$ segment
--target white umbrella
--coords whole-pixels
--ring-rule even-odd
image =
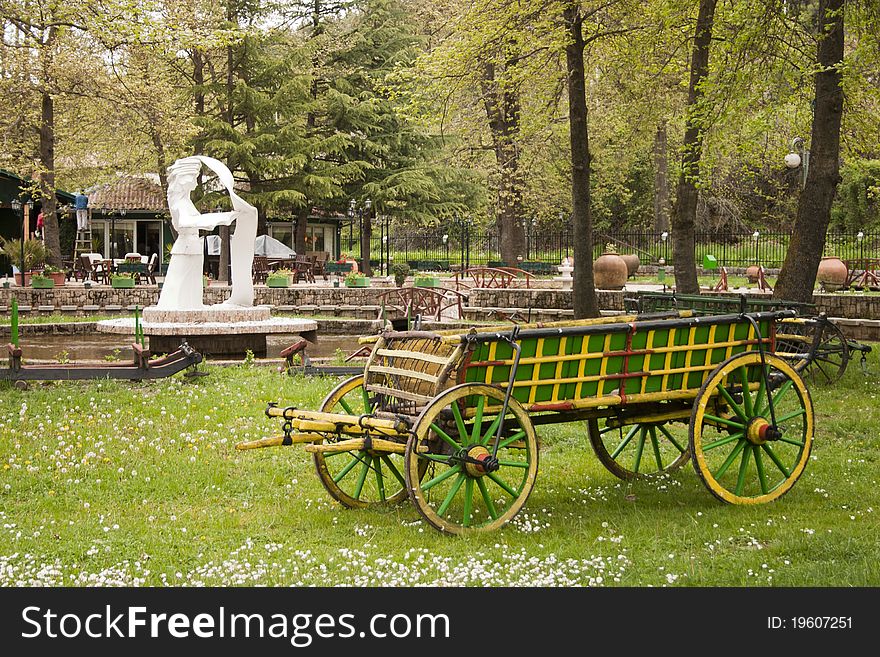
[[[255,241],[255,255],[277,258],[292,258],[296,255],[295,251],[291,249],[278,240],[267,235],[259,235]],[[207,248],[207,254],[210,256],[219,256],[221,241],[219,236],[215,235],[209,235],[205,237]]]
[[[259,235],[255,241],[255,255],[279,258],[292,258],[296,256],[296,252],[278,240],[267,235]]]

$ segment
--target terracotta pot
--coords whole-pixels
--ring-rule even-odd
[[[20,272],[14,274],[16,285],[21,286],[29,286],[30,284],[32,274],[31,270],[24,273],[24,282],[22,285],[22,276]]]
[[[634,276],[637,272],[640,265],[640,260],[638,255],[634,254],[625,254],[620,256],[624,261],[627,267],[628,277]]]
[[[823,257],[819,265],[817,273],[817,280],[825,291],[835,291],[843,287],[847,279],[848,269],[846,265],[837,257]]]
[[[66,281],[66,274],[63,272],[53,272],[44,275],[52,279],[54,282],[55,286],[63,286]]]
[[[625,286],[628,275],[628,271],[626,263],[616,252],[610,245],[605,252],[593,263],[594,281],[596,289],[620,289]]]
[[[745,275],[747,279],[750,284],[756,284],[758,281],[758,277],[759,267],[756,265],[751,265],[746,270]]]

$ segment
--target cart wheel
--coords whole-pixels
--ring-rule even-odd
[[[737,504],[754,504],[768,502],[779,498],[791,488],[802,473],[808,461],[813,439],[814,415],[810,396],[801,376],[783,359],[769,354],[765,355],[767,377],[762,376],[761,357],[758,352],[746,352],[724,361],[709,376],[698,393],[691,416],[690,445],[695,470],[712,493],[722,501]],[[733,415],[713,415],[713,400],[718,396],[723,397]],[[772,397],[773,415],[767,397]],[[751,382],[747,390],[743,390],[745,381]],[[769,379],[769,396],[766,383]]]
[[[802,373],[809,383],[827,385],[834,383],[840,379],[846,371],[850,358],[850,351],[846,337],[838,326],[830,322],[820,322],[813,331],[821,331],[817,348],[813,359],[808,360]]]
[[[534,427],[525,409],[514,399],[510,399],[503,424],[501,414],[505,390],[485,384],[462,384],[445,391],[435,398],[422,413],[407,444],[405,470],[409,495],[421,515],[435,528],[453,534],[494,530],[504,525],[520,511],[534,486],[538,463],[538,446]],[[495,459],[492,454],[499,424],[503,425]],[[419,477],[425,463],[431,465],[422,482]]]
[[[376,504],[401,502],[406,496],[405,478],[403,472],[404,462],[402,454],[374,453],[367,450],[354,450],[327,454],[317,452],[312,455],[319,479],[331,496],[345,506],[353,508],[361,508]],[[321,404],[320,411],[351,414],[356,416],[372,412],[374,407],[363,386],[363,375],[358,375],[341,383],[331,391]]]
[[[625,480],[652,476],[677,470],[689,460],[690,454],[688,447],[688,430],[685,424],[672,422],[640,423],[618,427],[604,427],[600,429],[598,421],[592,418],[588,423],[590,441],[597,456],[602,464],[614,475]]]
[[[851,353],[847,339],[840,328],[831,322],[814,319],[804,319],[796,318],[779,322],[776,349],[777,353],[791,363],[796,371],[800,373],[809,383],[826,385],[834,383],[843,376],[851,357]],[[819,333],[816,351],[813,357],[809,357],[812,346],[817,339]]]

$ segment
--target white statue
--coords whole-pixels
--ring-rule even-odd
[[[204,245],[199,230],[211,230],[220,225],[230,225],[234,219],[237,226],[231,240],[232,294],[222,306],[251,307],[254,299],[252,274],[258,210],[235,194],[233,176],[227,167],[218,160],[201,155],[180,159],[168,168],[168,201],[173,226],[179,235],[172,248],[170,261],[157,307],[164,310],[198,310],[206,308],[203,302]],[[195,189],[202,163],[212,170],[229,193],[233,208],[231,212],[200,213],[190,199],[191,192]]]

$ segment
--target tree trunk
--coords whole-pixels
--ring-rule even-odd
[[[230,226],[221,225],[219,228],[219,234],[221,246],[220,250],[218,266],[217,281],[229,283],[230,253],[231,249],[230,240]]]
[[[522,182],[519,170],[519,156],[518,143],[520,123],[520,105],[517,91],[508,89],[499,93],[494,64],[488,63],[483,66],[483,79],[482,83],[483,99],[493,143],[493,148],[499,170],[497,222],[499,231],[501,258],[509,266],[515,266],[519,263],[518,257],[525,257],[525,234],[523,224]]]
[[[60,268],[62,264],[55,184],[54,147],[54,102],[52,97],[47,91],[42,92],[40,135],[40,159],[41,163],[40,186],[40,192],[42,199],[42,204],[44,240],[48,251],[48,264]]]
[[[818,268],[824,248],[831,207],[839,181],[840,130],[843,108],[843,94],[839,65],[843,61],[844,39],[844,0],[820,0],[819,13],[821,24],[817,56],[820,71],[815,74],[815,107],[812,128],[810,162],[806,184],[800,196],[792,238],[774,293],[775,298],[811,303]]]
[[[569,39],[566,48],[566,58],[568,85],[571,160],[572,168],[572,218],[574,237],[573,309],[575,318],[599,317],[599,307],[593,279],[592,260],[593,245],[590,194],[590,162],[584,65],[584,43],[582,27],[583,20],[577,1],[565,6],[563,14]]]
[[[709,54],[714,16],[717,0],[700,0],[692,52],[686,124],[681,174],[677,188],[676,207],[672,222],[672,233],[676,290],[681,293],[699,293],[695,257],[695,225],[697,204],[699,169],[707,111],[705,104],[705,95],[702,87],[709,70]]]
[[[670,213],[669,196],[669,191],[667,138],[666,123],[662,122],[657,128],[655,136],[653,152],[654,166],[654,220],[653,225],[655,233],[661,233],[669,230],[669,217]]]
[[[298,255],[302,255],[308,250],[306,245],[307,225],[307,221],[309,213],[309,209],[305,207],[297,211],[295,226],[294,249]]]

